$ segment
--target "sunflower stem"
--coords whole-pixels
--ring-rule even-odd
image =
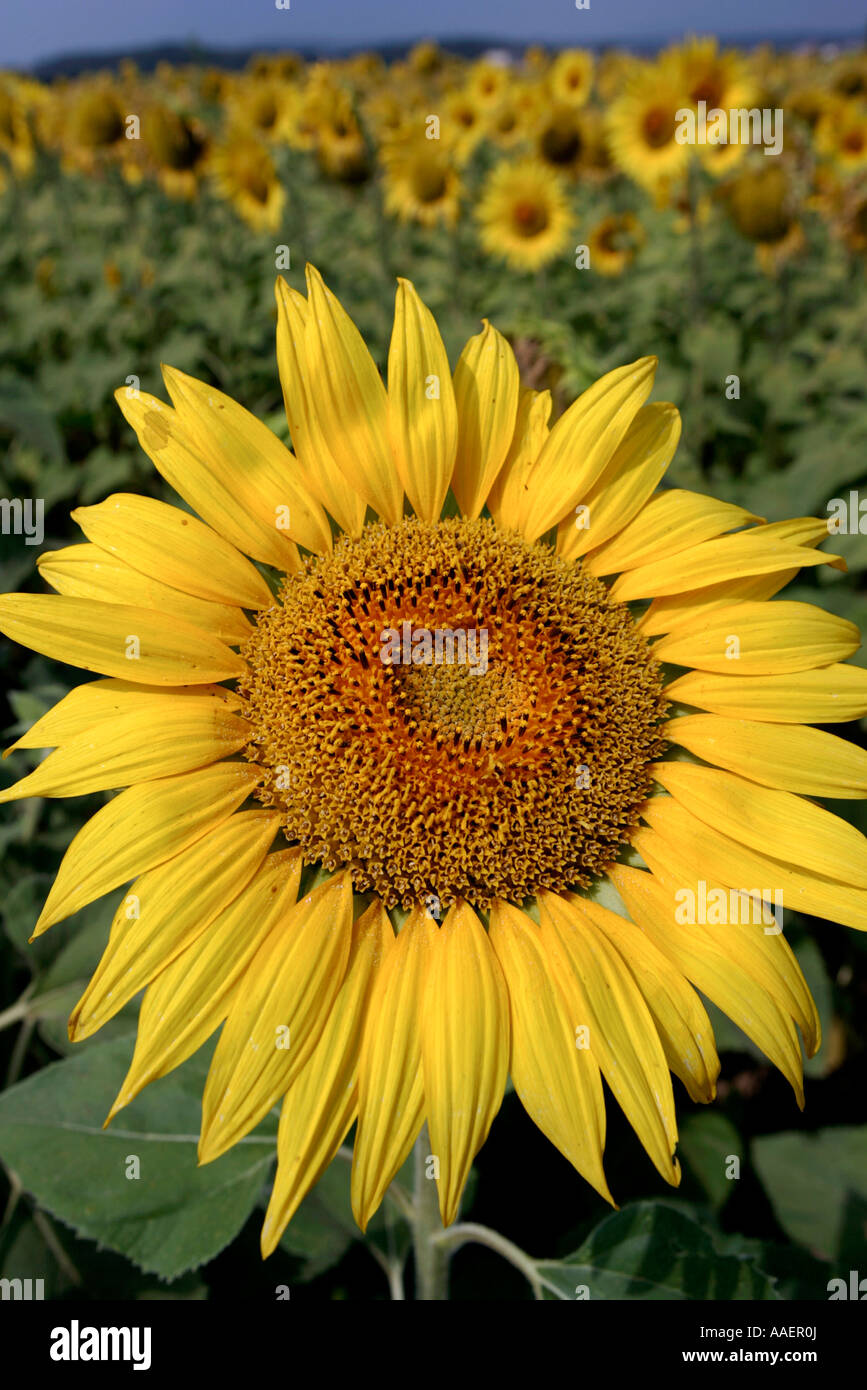
[[[437,1243],[436,1237],[442,1234],[436,1183],[426,1176],[427,1163],[430,1152],[430,1138],[426,1123],[414,1146],[414,1198],[413,1243],[415,1266],[415,1299],[425,1301],[448,1301],[448,1273],[450,1254],[448,1249]]]
[[[434,1244],[453,1253],[465,1243],[474,1243],[483,1245],[499,1254],[521,1272],[530,1284],[533,1291],[534,1299],[541,1301],[543,1297],[543,1286],[534,1261],[522,1250],[497,1232],[476,1223],[462,1223],[435,1234],[432,1238]]]

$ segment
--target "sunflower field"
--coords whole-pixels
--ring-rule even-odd
[[[730,50],[711,38],[687,38],[649,58],[618,49],[459,57],[427,41],[389,64],[374,52],[331,61],[261,53],[241,71],[159,63],[43,80],[0,71],[0,620],[6,750],[0,780],[0,1280],[42,1280],[47,1300],[528,1299],[828,1301],[837,1281],[867,1275],[867,658],[850,634],[867,621],[867,51]],[[526,632],[515,639],[515,675],[465,714],[483,680],[407,698],[407,723],[449,713],[481,757],[475,786],[523,738],[529,769],[489,854],[460,804],[447,833],[381,776],[375,708],[367,698],[336,728],[365,779],[342,784],[298,748],[332,717],[333,682],[311,687],[281,622],[291,617],[328,669],[334,632],[347,649],[397,572],[417,563],[456,621],[474,584],[507,626],[533,586],[545,586],[546,612],[598,610],[602,585],[640,633],[592,630],[607,694],[598,754],[643,770],[590,789],[581,810],[538,787],[575,737],[552,684],[544,728],[531,748],[532,714],[558,659],[585,662],[563,635],[536,672]],[[181,844],[147,860],[146,803],[121,877],[67,859],[99,814],[171,771],[144,757],[206,679],[221,752],[177,767],[235,812],[223,783],[257,747],[269,769],[243,831],[202,869]],[[282,1089],[226,1055],[271,1015],[264,983],[241,1008],[240,955],[249,920],[230,907],[242,884],[260,918],[289,874],[308,928],[362,903],[349,962],[322,936],[303,977],[324,999],[330,969],[357,1013],[329,1014],[327,1042]],[[398,953],[413,980],[430,892],[473,946],[438,968],[437,989],[461,1002],[423,1056],[428,1111],[410,1089],[414,1052],[395,1088],[391,1133],[357,1143],[358,1076],[326,1060],[359,1047],[387,1092],[388,1052],[410,1036],[398,1000],[378,1044],[363,1035],[362,954]],[[671,942],[638,880],[664,895],[688,861],[674,808],[749,853],[729,873],[708,839],[702,880],[736,890],[760,868],[785,885],[785,929]],[[155,699],[90,654],[87,613],[120,605],[168,615],[192,568],[185,546],[200,559],[179,625],[213,624],[195,658],[211,675],[148,677],[167,696],[148,726],[114,692]],[[550,958],[584,982],[607,960],[618,1015],[573,1097],[553,1034],[582,1026],[555,990],[539,1005],[527,932],[551,933]],[[290,530],[240,554],[257,483],[196,495],[179,461],[211,447],[223,457],[293,459]],[[773,663],[732,678],[680,638],[694,603],[706,623],[735,602],[797,623],[798,657],[775,635]],[[398,494],[363,462],[367,425],[343,426],[380,400],[355,347],[359,333],[387,386]],[[163,936],[121,946],[128,893],[176,864]],[[751,140],[683,141],[683,115],[716,111],[764,114]],[[504,437],[490,476],[473,475],[465,420],[488,389],[487,429]],[[419,431],[417,365],[453,400],[457,425]],[[547,443],[565,437],[559,510],[534,486]],[[204,962],[183,923],[192,894],[224,944]],[[128,721],[144,772],[101,776]],[[481,1069],[462,1102],[485,1121],[460,1134],[451,1066]],[[477,966],[479,998],[510,1021],[512,1045],[470,1018]],[[570,483],[597,458],[603,388],[618,405],[585,492]],[[536,816],[551,828],[527,849],[541,885],[510,850]],[[215,1075],[245,1088],[242,1118],[214,1101]],[[297,858],[258,868],[277,822]],[[600,838],[579,856],[551,848],[580,824]],[[584,959],[564,903],[605,943]],[[67,606],[66,628],[34,606],[52,588]],[[637,665],[650,638],[671,691]],[[731,679],[769,682],[761,697],[722,693]],[[449,428],[454,472],[430,483]],[[161,550],[156,571],[134,559],[136,538]],[[80,667],[106,682],[84,710]],[[640,813],[648,766],[662,802]],[[566,436],[572,406],[585,399],[584,431]],[[694,546],[693,569],[680,583],[671,568]],[[219,898],[226,863],[247,876]],[[304,796],[283,798],[287,760]],[[275,952],[267,987],[289,969]]]

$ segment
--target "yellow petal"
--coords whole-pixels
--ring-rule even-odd
[[[380,902],[375,902],[354,925],[346,976],[312,1056],[284,1098],[277,1140],[278,1166],[261,1235],[262,1257],[270,1255],[306,1193],[312,1188],[331,1161],[355,1118],[358,1104],[358,1060],[373,984],[394,941],[393,928]]]
[[[807,795],[846,799],[867,796],[867,751],[850,741],[816,729],[798,726],[788,727],[709,714],[693,714],[669,720],[664,729],[664,736],[706,761],[765,785]]]
[[[742,1029],[765,1053],[792,1085],[799,1103],[803,1109],[803,1089],[801,1051],[794,1025],[771,996],[715,945],[701,925],[682,926],[678,920],[674,896],[652,874],[617,865],[611,871],[611,878],[637,925],[703,993]]]
[[[351,1184],[353,1213],[362,1232],[382,1200],[387,1187],[407,1157],[424,1121],[424,1094],[421,1053],[421,1010],[433,936],[438,929],[423,907],[410,912],[377,975],[371,998],[359,1063],[359,1118],[354,1149]]]
[[[433,1154],[439,1158],[438,1195],[443,1226],[456,1220],[461,1196],[474,1157],[483,1144],[502,1101],[508,1069],[509,1042],[507,993],[501,970],[482,926],[472,909],[461,901],[448,912],[433,940],[422,1015],[422,1062],[427,1120]]]
[[[285,569],[291,558],[290,540],[313,552],[325,552],[331,549],[331,530],[323,510],[302,481],[299,464],[290,451],[265,424],[229,396],[176,369],[164,365],[163,376],[175,409],[178,428],[188,437],[202,464],[197,481],[208,486],[208,503],[215,527],[222,535],[226,526],[233,529],[233,542],[239,550],[269,564]]]
[[[860,632],[854,624],[812,605],[798,602],[779,601],[771,603],[742,603],[714,611],[705,619],[698,617],[694,625],[664,637],[650,649],[657,660],[719,673],[753,676],[800,672],[844,660],[860,647]]]
[[[580,898],[580,908],[606,936],[630,968],[655,1024],[670,1070],[679,1077],[693,1101],[706,1103],[714,1099],[720,1066],[710,1021],[699,997],[672,963],[632,922],[588,899]]]
[[[699,950],[702,941],[709,940],[716,951],[728,961],[731,970],[750,979],[799,1025],[803,1036],[808,1057],[814,1055],[821,1043],[821,1025],[816,1006],[797,961],[773,912],[771,902],[763,911],[761,902],[755,895],[724,888],[717,880],[695,877],[688,862],[676,847],[672,847],[653,831],[643,829],[641,852],[658,883],[668,890],[681,910],[678,919],[699,928]]]
[[[772,902],[776,892],[786,908],[834,921],[861,930],[867,930],[867,892],[815,873],[801,873],[788,864],[760,853],[707,826],[672,797],[652,797],[642,812],[643,819],[669,844],[677,847],[691,867],[693,877],[711,876],[726,886]],[[632,835],[633,846],[642,854],[643,833],[640,829]]]
[[[128,388],[120,388],[114,395],[127,421],[135,431],[140,445],[173,490],[189,504],[212,530],[238,551],[290,573],[299,569],[298,551],[286,532],[275,526],[275,515],[283,519],[286,513],[261,515],[261,471],[258,467],[251,481],[214,443],[203,424],[199,438],[192,432],[190,419],[152,395],[137,390],[130,395]],[[289,501],[280,489],[282,502]]]
[[[352,535],[359,535],[363,529],[366,507],[364,497],[352,487],[330,453],[311,403],[312,379],[308,379],[308,370],[305,353],[305,333],[309,310],[305,299],[279,276],[275,290],[278,309],[277,344],[278,367],[292,443],[310,489],[343,530]]]
[[[143,995],[133,1060],[104,1126],[150,1082],[172,1071],[196,1051],[226,1018],[247,966],[274,925],[296,901],[302,866],[302,850],[290,849],[267,855],[249,882],[198,937],[157,974]]]
[[[3,754],[4,758],[17,748],[47,748],[65,745],[105,719],[135,710],[154,712],[166,709],[169,701],[184,700],[193,711],[203,712],[213,707],[227,711],[240,709],[241,700],[235,691],[218,685],[200,685],[185,687],[162,687],[155,689],[120,680],[106,679],[91,682],[75,687],[44,715]]]
[[[556,422],[527,478],[521,530],[528,540],[535,540],[574,509],[608,466],[635,416],[651,391],[657,363],[656,357],[646,357],[604,375],[577,399]]]
[[[277,812],[254,811],[232,816],[175,857],[138,878],[115,914],[109,942],[96,970],[69,1020],[69,1037],[74,1042],[90,1036],[204,932],[206,928],[246,886],[261,863],[280,825]]]
[[[789,792],[762,786],[731,772],[681,761],[670,761],[653,764],[653,778],[702,821],[734,839],[775,858],[858,887],[867,888],[867,839],[846,821],[819,806]]]
[[[260,771],[244,764],[224,762],[204,769],[132,787],[120,793],[85,823],[68,847],[33,934],[32,940],[57,922],[139,874],[169,860],[228,818],[261,779]]]
[[[352,883],[345,871],[327,881],[290,908],[261,945],[244,976],[215,1050],[205,1087],[199,1157],[201,1163],[213,1161],[256,1126],[297,1077],[315,1048],[346,971],[352,926]]]
[[[404,489],[416,514],[429,523],[438,520],[451,479],[456,455],[458,423],[453,388],[447,355],[434,317],[420,299],[410,281],[399,278],[388,364],[388,426],[395,462]]]
[[[77,508],[71,514],[91,542],[117,556],[139,572],[199,598],[255,609],[270,607],[273,601],[268,585],[253,565],[230,544],[196,517],[157,499],[118,492],[95,506]]]
[[[200,628],[231,646],[237,646],[246,641],[252,631],[252,626],[241,608],[198,598],[168,586],[131,568],[122,560],[97,546],[86,543],[43,554],[37,562],[41,577],[62,595],[154,609]]]
[[[607,575],[635,569],[670,557],[756,519],[754,515],[743,508],[709,496],[681,489],[671,489],[653,496],[633,520],[627,525],[605,546],[586,561],[586,567],[594,575]]]
[[[548,422],[551,412],[552,400],[550,391],[537,392],[529,389],[521,389],[519,397],[513,438],[504,463],[487,497],[487,507],[500,529],[519,530],[524,503],[524,491],[528,474],[549,434]]]
[[[0,631],[12,639],[55,660],[122,679],[134,673],[139,683],[156,685],[203,684],[240,676],[246,669],[246,663],[219,639],[179,619],[147,609],[86,599],[49,595],[13,594],[0,596]]]
[[[495,901],[491,910],[490,939],[506,978],[510,1007],[510,1070],[516,1093],[535,1124],[596,1191],[614,1205],[605,1177],[602,1159],[606,1129],[604,1100],[598,1064],[589,1049],[576,1047],[576,1025],[553,978],[541,946],[539,929],[531,919],[509,903]]]
[[[786,724],[846,722],[867,715],[867,669],[838,663],[823,668],[799,672],[795,682],[788,673],[746,677],[689,672],[669,684],[664,693],[669,700],[734,717],[756,719]]]
[[[620,576],[610,588],[611,599],[621,602],[647,597],[694,591],[698,587],[735,580],[739,578],[828,563],[828,557],[812,549],[765,539],[757,529],[717,538],[690,547],[666,559],[645,564]]]
[[[388,434],[386,391],[378,370],[357,328],[314,268],[307,266],[308,310],[304,343],[306,368],[311,385],[308,404],[330,453],[349,482],[389,524],[395,524],[402,515],[403,490],[393,460]]]
[[[672,460],[681,434],[681,418],[677,408],[668,403],[653,403],[640,408],[606,468],[583,498],[578,508],[579,516],[567,515],[559,525],[557,551],[565,559],[573,560],[600,546],[623,531],[645,507]]]
[[[762,601],[771,598],[798,575],[799,566],[741,579],[727,580],[688,591],[654,599],[649,608],[637,624],[647,636],[670,631],[694,623],[699,611],[707,614],[714,608],[729,607],[733,602]],[[799,546],[814,546],[828,537],[827,522],[808,517],[767,524],[754,528],[751,534]],[[824,555],[823,562],[835,568],[845,567],[845,562],[832,555]]]
[[[0,792],[0,803],[28,796],[72,796],[121,787],[184,772],[216,762],[240,750],[250,739],[250,724],[213,700],[197,708],[187,701],[166,698],[158,710],[136,710],[103,719],[99,726],[83,732],[49,755],[32,773]]]
[[[486,319],[483,330],[468,341],[461,354],[454,373],[454,391],[458,421],[458,444],[452,486],[453,493],[464,516],[473,519],[478,516],[505,460],[514,435],[519,389],[519,372],[511,347]]]
[[[675,1155],[677,1128],[669,1071],[652,1016],[627,965],[611,942],[578,907],[576,901],[545,892],[538,896],[542,947],[577,1026],[588,1028],[590,1049],[613,1093],[663,1180],[676,1186],[680,1179],[680,1167]]]

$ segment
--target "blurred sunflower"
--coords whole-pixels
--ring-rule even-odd
[[[242,130],[230,130],[221,141],[213,147],[208,166],[218,190],[235,208],[244,221],[255,230],[275,230],[279,226],[286,199],[285,191],[279,179],[272,159],[265,145],[257,137]]]
[[[739,175],[722,193],[737,231],[755,245],[757,258],[762,268],[770,272],[801,251],[804,245],[803,229],[796,213],[794,194],[788,174],[778,161],[760,163]]]
[[[508,67],[485,60],[480,60],[469,67],[466,76],[466,91],[471,100],[484,111],[490,111],[499,104],[507,93],[513,80],[513,74]]]
[[[472,93],[464,89],[448,94],[444,104],[444,117],[441,121],[441,139],[453,153],[457,161],[462,164],[468,160],[485,135],[485,110]]]
[[[159,104],[147,111],[143,122],[142,137],[145,150],[156,169],[160,184],[170,196],[189,198],[194,197],[207,160],[208,149],[206,133],[200,123]]]
[[[384,174],[383,189],[386,209],[403,221],[415,221],[427,226],[441,224],[453,226],[457,220],[460,207],[461,183],[448,152],[439,141],[428,140],[417,134],[386,143],[380,151]]]
[[[784,888],[789,907],[867,929],[865,837],[814,800],[865,795],[867,753],[809,726],[867,714],[867,671],[845,664],[860,642],[853,624],[805,603],[767,602],[801,566],[843,562],[816,551],[826,519],[759,525],[743,508],[677,489],[654,494],[680,437],[677,410],[648,402],[657,360],[647,357],[607,373],[549,427],[550,395],[521,390],[515,355],[490,323],[464,347],[453,377],[435,321],[408,281],[399,282],[386,388],[353,322],[311,267],[306,298],[278,281],[277,357],[295,455],[259,421],[216,389],[166,367],[171,404],[122,387],[117,398],[148,456],[193,512],[125,493],[75,511],[87,541],[40,558],[41,571],[58,593],[0,598],[1,630],[44,655],[107,677],[76,687],[14,746],[56,749],[2,799],[124,789],[83,826],[66,853],[33,935],[132,879],[98,968],[69,1020],[72,1039],[88,1038],[144,988],[135,1054],[110,1115],[220,1032],[204,1091],[200,1159],[208,1163],[245,1137],[281,1098],[277,1173],[261,1237],[266,1255],[357,1119],[351,1187],[355,1217],[364,1229],[427,1120],[444,1223],[454,1220],[470,1166],[500,1106],[508,1071],[531,1119],[606,1199],[604,1078],[665,1182],[680,1181],[672,1071],[695,1102],[713,1099],[719,1064],[700,989],[762,1048],[804,1102],[799,1028],[809,1056],[820,1046],[818,1012],[783,932],[765,930],[760,899]],[[431,659],[416,638],[445,630],[485,644],[485,669]],[[394,651],[393,636],[410,628],[414,655]],[[684,916],[684,893],[715,910]],[[449,488],[461,514],[440,520]]]
[[[77,167],[87,172],[93,170],[101,159],[127,155],[125,111],[118,93],[107,83],[86,86],[73,97],[71,108],[61,118],[60,136],[66,166]]]
[[[678,112],[687,108],[679,67],[669,60],[638,66],[628,76],[622,93],[608,110],[607,121],[612,157],[619,168],[640,184],[651,187],[661,180],[674,180],[686,169],[690,146],[677,142]]]
[[[25,107],[19,98],[12,83],[0,75],[0,156],[5,155],[13,171],[20,176],[28,174],[33,166],[35,155],[34,143]],[[0,158],[0,169],[2,169],[2,158]]]
[[[867,167],[867,104],[862,102],[837,100],[830,104],[817,123],[815,131],[815,148],[818,153],[826,157],[844,174],[858,172]]]
[[[317,132],[316,156],[321,169],[330,177],[341,182],[356,184],[365,181],[371,174],[369,151],[364,137],[348,98],[319,125]]]
[[[291,88],[284,84],[273,80],[257,80],[251,83],[241,79],[226,107],[229,125],[239,130],[247,129],[267,140],[278,141],[285,138],[290,118]]]
[[[587,116],[583,110],[561,104],[542,106],[535,131],[534,145],[537,158],[552,170],[564,176],[577,176],[582,169],[587,153]]]
[[[607,216],[597,223],[588,235],[587,244],[590,254],[590,267],[598,273],[610,277],[619,276],[632,262],[646,239],[645,232],[639,219],[633,213],[620,213]]]
[[[547,76],[547,85],[554,102],[577,107],[585,105],[589,98],[592,89],[594,65],[593,56],[590,52],[580,49],[568,49],[562,51],[553,62]]]
[[[503,161],[490,172],[482,188],[476,211],[480,242],[487,253],[503,259],[515,269],[537,270],[557,257],[568,243],[573,221],[564,187],[559,177],[538,160],[526,158],[516,162]]]

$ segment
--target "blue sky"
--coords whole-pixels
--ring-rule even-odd
[[[290,0],[290,10],[277,10],[273,0],[85,0],[2,0],[0,19],[0,66],[29,64],[58,54],[82,51],[130,49],[167,40],[182,41],[193,38],[209,46],[279,45],[287,48],[324,43],[357,46],[429,36],[479,36],[556,45],[668,38],[690,32],[738,36],[819,32],[825,35],[863,33],[867,16],[866,0],[758,0],[731,0],[714,4],[701,0],[590,0],[590,10],[576,10],[574,0]]]

